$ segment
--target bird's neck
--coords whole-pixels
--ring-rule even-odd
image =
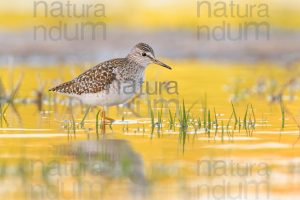
[[[140,57],[133,54],[129,54],[126,58],[127,58],[128,62],[133,63],[134,63],[139,66],[145,69],[150,63],[146,60],[145,59],[141,59]]]
[[[143,79],[144,77],[144,75],[145,67],[131,59],[129,59],[127,58],[129,57],[125,58],[125,62],[123,66],[122,67],[117,69],[118,70],[118,74],[123,75],[118,78],[121,80],[132,80]]]

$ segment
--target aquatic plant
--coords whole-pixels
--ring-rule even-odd
[[[183,99],[182,106],[179,107],[179,118],[178,118],[180,126],[179,137],[179,143],[182,143],[182,151],[184,154],[186,141],[187,135],[188,123],[190,115],[189,116],[189,112],[186,111],[185,103]]]

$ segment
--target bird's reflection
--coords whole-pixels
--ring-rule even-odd
[[[144,194],[146,190],[148,183],[144,173],[144,166],[143,161],[137,152],[134,151],[131,146],[127,141],[123,140],[108,139],[104,139],[99,141],[93,140],[87,140],[74,142],[64,145],[59,146],[57,154],[58,153],[60,156],[65,155],[73,157],[75,162],[77,162],[78,166],[84,166],[87,173],[99,175],[99,178],[118,179],[124,178],[130,180],[132,184],[131,191],[135,194]]]

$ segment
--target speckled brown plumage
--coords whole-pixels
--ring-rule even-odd
[[[74,94],[79,95],[89,93],[97,93],[102,91],[108,88],[109,85],[116,79],[116,75],[114,71],[118,67],[122,68],[125,64],[127,59],[123,58],[119,58],[117,59],[113,59],[99,64],[78,76],[78,77],[70,81],[61,84],[55,87],[50,89],[49,91],[53,91],[68,94]]]

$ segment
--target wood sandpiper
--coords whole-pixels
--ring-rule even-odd
[[[63,94],[68,96],[77,98],[85,104],[92,106],[99,105],[103,107],[102,116],[102,133],[105,133],[105,112],[108,107],[126,103],[136,95],[136,91],[140,91],[141,86],[144,79],[144,73],[147,66],[152,63],[157,64],[171,70],[171,67],[156,59],[152,48],[148,44],[142,43],[135,45],[126,58],[118,58],[105,61],[84,72],[73,80],[63,83],[49,90]],[[130,87],[135,89],[128,91]]]

